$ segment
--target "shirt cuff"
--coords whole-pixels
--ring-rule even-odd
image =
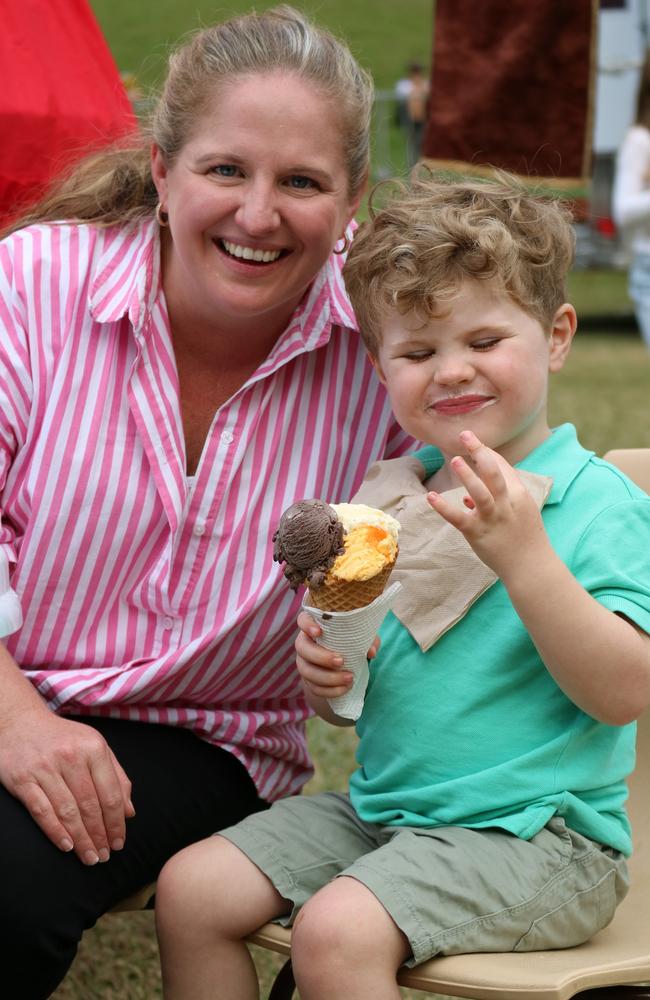
[[[10,587],[9,569],[6,557],[0,550],[0,638],[16,632],[23,624],[22,611],[18,595]]]

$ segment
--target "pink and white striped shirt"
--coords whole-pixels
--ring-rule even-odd
[[[271,534],[283,510],[298,498],[319,497],[336,502],[352,496],[371,462],[405,452],[412,443],[394,421],[384,392],[365,356],[341,278],[341,257],[332,256],[269,356],[234,396],[217,410],[194,480],[187,479],[176,369],[160,276],[157,225],[149,223],[130,229],[61,224],[28,227],[0,242],[0,486],[2,501],[1,549],[11,565],[11,584],[21,602],[24,626],[6,640],[6,645],[52,709],[182,725],[231,751],[247,766],[261,795],[269,799],[297,791],[310,774],[303,724],[308,712],[300,692],[293,649],[300,598],[292,593],[272,557]]]

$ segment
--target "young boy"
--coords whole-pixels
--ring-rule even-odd
[[[509,181],[449,184],[417,178],[359,230],[346,266],[346,283],[371,355],[403,428],[429,445],[413,456],[373,466],[356,500],[385,508],[402,522],[397,569],[404,593],[382,627],[358,734],[358,768],[350,780],[350,796],[332,793],[288,799],[181,853],[166,866],[158,884],[157,913],[165,990],[169,1000],[247,1000],[258,996],[256,976],[242,938],[269,919],[293,922],[293,969],[302,999],[397,1000],[396,969],[447,953],[563,948],[582,942],[608,923],[627,888],[625,858],[631,850],[624,781],[634,765],[634,721],[650,702],[650,499],[614,468],[581,447],[570,424],[550,431],[547,421],[547,379],[566,361],[577,322],[563,287],[574,249],[570,221],[558,204],[531,196]],[[318,626],[305,613],[299,618],[298,665],[310,705],[326,719],[340,725],[325,699],[343,693],[351,681],[339,657],[315,644]]]

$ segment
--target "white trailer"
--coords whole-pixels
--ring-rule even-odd
[[[611,264],[622,266],[626,263],[612,220],[611,197],[617,152],[627,129],[634,120],[640,70],[650,41],[650,0],[601,0],[599,14],[597,62],[593,126],[593,165],[589,223],[585,226],[579,226],[578,265]]]

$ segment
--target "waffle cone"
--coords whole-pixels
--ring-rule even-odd
[[[395,564],[394,560],[373,577],[365,581],[346,581],[333,578],[332,582],[310,587],[308,594],[310,606],[326,611],[348,611],[368,605],[378,597],[384,590]]]

